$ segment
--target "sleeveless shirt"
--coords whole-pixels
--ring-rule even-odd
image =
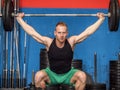
[[[62,48],[57,47],[56,43],[56,39],[54,39],[49,48],[48,55],[50,67],[50,69],[54,72],[58,74],[62,74],[68,72],[71,68],[71,64],[73,57],[73,52],[71,47],[67,39],[66,39],[64,47]]]

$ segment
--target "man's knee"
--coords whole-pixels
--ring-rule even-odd
[[[86,72],[81,71],[77,71],[73,76],[71,80],[71,81],[75,81],[74,82],[78,80],[82,83],[86,83],[86,79],[87,77],[85,73]]]
[[[86,74],[82,71],[77,71],[73,76],[71,79],[71,82],[74,83],[75,83],[75,89],[78,90],[84,90],[86,83],[86,78],[87,78]]]
[[[42,78],[46,76],[46,75],[45,71],[41,71],[43,70],[39,71],[35,74],[35,81],[37,81]]]
[[[82,71],[78,71],[76,74],[77,78],[78,76],[78,81],[79,79],[82,83],[86,83],[86,79],[87,79],[86,73]]]
[[[49,84],[50,81],[48,76],[46,72],[42,70],[40,71],[38,71],[35,75],[35,86],[38,87],[44,88],[45,86],[45,82],[48,82]]]

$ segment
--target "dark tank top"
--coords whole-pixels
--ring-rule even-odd
[[[71,47],[67,39],[66,38],[65,44],[63,48],[60,48],[56,46],[56,39],[54,39],[50,46],[48,53],[49,62],[50,66],[50,69],[54,72],[58,74],[62,74],[68,72],[71,68],[71,64],[73,57],[73,52]]]

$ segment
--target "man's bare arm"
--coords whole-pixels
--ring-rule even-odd
[[[21,25],[25,32],[31,36],[37,41],[42,44],[47,45],[48,43],[49,40],[50,42],[51,38],[40,35],[39,33],[35,31],[35,29],[26,23],[22,18],[24,15],[24,13],[21,13],[17,15],[19,16],[15,18],[17,19],[17,20],[20,25]]]
[[[97,13],[97,15],[99,19],[93,24],[84,30],[81,34],[73,36],[69,38],[69,42],[71,43],[71,46],[74,46],[74,44],[82,42],[84,40],[89,36],[95,32],[100,26],[103,22],[105,18],[103,13]]]

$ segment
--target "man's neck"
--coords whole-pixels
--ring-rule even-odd
[[[56,46],[59,48],[63,48],[65,43],[66,42],[59,42],[57,39],[56,41]]]

